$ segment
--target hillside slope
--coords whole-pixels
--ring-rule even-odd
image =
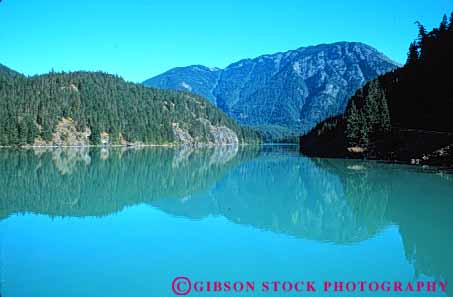
[[[15,76],[22,75],[18,72],[17,72],[2,64],[0,64],[0,75]]]
[[[221,144],[254,143],[259,141],[257,134],[249,129],[238,126],[235,121],[204,99],[196,95],[177,91],[167,91],[147,88],[141,85],[127,82],[117,76],[96,72],[51,73],[44,75],[29,77],[15,75],[3,70],[0,74],[0,145],[77,145],[100,144],[176,144],[180,143],[193,144]]]
[[[450,22],[444,16],[441,25],[429,32],[420,24],[418,39],[410,45],[407,62],[405,66],[369,82],[350,99],[345,115],[329,119],[321,123],[317,127],[301,138],[301,150],[311,155],[338,157],[362,157],[401,161],[419,164],[453,165],[453,123],[450,118],[453,107],[453,87],[450,74],[453,67],[453,13]]]

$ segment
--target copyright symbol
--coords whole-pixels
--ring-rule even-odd
[[[172,282],[172,290],[175,295],[177,295],[181,296],[189,294],[191,290],[191,283],[190,279],[186,277],[180,276],[181,277],[176,277]]]

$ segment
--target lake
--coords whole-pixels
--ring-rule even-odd
[[[223,147],[207,149],[176,148],[110,149],[0,150],[0,296],[5,297],[28,297],[133,296],[168,297],[186,293],[190,288],[190,296],[453,296],[453,283],[442,293],[441,282],[453,281],[453,175],[417,167],[385,164],[374,161],[312,159],[299,155],[295,146],[272,146],[268,147]],[[420,292],[410,292],[407,283],[423,286]],[[394,292],[397,285],[402,285],[403,292]],[[426,292],[428,284],[432,290],[436,284],[436,291]],[[310,283],[317,292],[310,291]]]

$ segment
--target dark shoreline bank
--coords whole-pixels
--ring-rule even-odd
[[[401,129],[393,128],[389,136],[379,140],[371,144],[366,148],[356,147],[348,147],[346,138],[340,129],[331,134],[329,138],[320,140],[312,135],[305,135],[300,138],[299,151],[303,154],[310,157],[333,158],[365,160],[375,160],[393,164],[401,164],[427,166],[449,171],[453,170],[453,133],[410,129]]]

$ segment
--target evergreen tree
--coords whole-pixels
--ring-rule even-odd
[[[96,145],[100,144],[101,140],[101,138],[100,131],[95,127],[94,126],[91,130],[90,140],[91,144]]]
[[[377,80],[374,80],[369,83],[367,96],[363,99],[365,100],[365,104],[363,108],[364,115],[369,127],[372,131],[378,125],[380,116],[379,111],[379,103],[381,99],[381,95],[379,87],[379,84]]]
[[[351,146],[358,145],[361,131],[360,130],[360,125],[361,117],[354,102],[352,102],[352,105],[349,111],[347,118],[347,125],[346,136],[348,140],[348,141]]]
[[[380,133],[384,134],[384,135],[389,133],[391,130],[391,123],[390,114],[387,102],[387,99],[384,93],[381,102],[381,108],[380,115],[381,113],[380,120],[380,129],[381,129]]]
[[[449,19],[449,24],[448,29],[449,31],[453,31],[453,12],[452,12]]]
[[[27,125],[24,120],[19,120],[18,125],[18,144],[23,145],[27,144],[28,134],[29,136]]]
[[[8,144],[17,145],[21,142],[19,142],[19,137],[18,128],[19,128],[15,122],[13,124],[13,121],[9,121],[11,122],[8,122],[7,131],[8,129]]]
[[[447,31],[449,23],[448,25],[448,21],[447,16],[448,15],[444,14],[442,20],[440,24],[439,29],[440,32],[444,32]]]
[[[427,33],[426,29],[420,22],[416,22],[417,26],[418,26],[419,32],[417,41],[417,45],[420,50],[419,57],[420,61],[421,60],[425,59],[425,54],[426,50],[425,45],[426,47]]]
[[[417,21],[418,22],[415,22],[418,27],[419,32],[418,34],[418,38],[419,46],[420,46],[423,40],[427,35],[427,32],[425,27],[421,23]]]
[[[52,129],[51,125],[48,120],[46,120],[43,122],[41,136],[44,141],[50,141],[52,138]]]
[[[417,43],[413,42],[410,45],[407,59],[406,64],[407,65],[412,65],[417,64],[417,63],[419,59],[419,55]]]
[[[369,139],[370,127],[365,115],[362,112],[360,115],[360,136],[359,145],[362,147],[367,148],[369,144]]]

